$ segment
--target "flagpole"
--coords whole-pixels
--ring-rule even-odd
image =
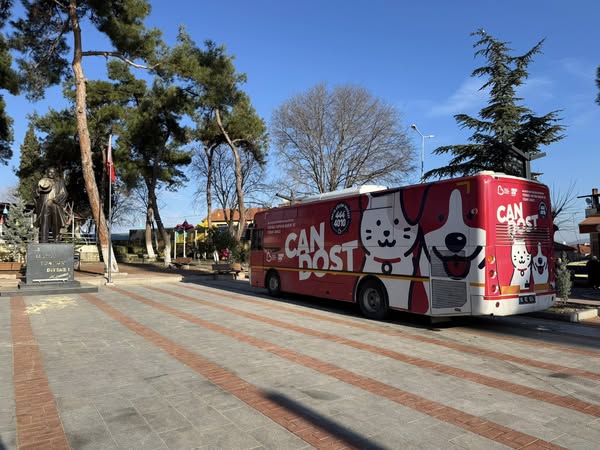
[[[109,245],[108,252],[108,283],[111,284],[112,282],[112,231],[111,233],[112,225],[112,169],[112,155],[111,146],[112,134],[109,134],[108,149],[108,153],[110,156],[109,169],[108,173],[109,191],[108,219],[108,241]]]

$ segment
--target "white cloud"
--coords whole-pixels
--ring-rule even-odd
[[[485,79],[481,78],[469,78],[463,82],[457,90],[446,100],[436,105],[430,107],[429,114],[430,117],[435,117],[452,115],[464,113],[469,114],[476,114],[486,105],[489,98],[489,89],[480,90],[481,86],[485,83]],[[524,98],[524,104],[535,102],[546,101],[553,97],[553,89],[554,83],[550,78],[542,77],[533,77],[525,80],[523,85],[517,88],[516,96]]]
[[[524,98],[524,103],[527,104],[535,100],[548,100],[554,97],[553,93],[554,91],[554,82],[550,78],[544,77],[532,77],[523,80],[523,84],[517,88],[517,96]]]
[[[588,62],[584,62],[580,60],[573,58],[565,58],[560,60],[559,59],[559,64],[566,73],[574,77],[579,78],[583,80],[592,81],[595,79],[597,66],[592,63]]]
[[[462,83],[455,93],[446,100],[437,105],[430,107],[429,116],[444,116],[462,113],[467,113],[481,109],[485,103],[488,96],[487,90],[480,90],[484,80],[477,78],[469,78]]]

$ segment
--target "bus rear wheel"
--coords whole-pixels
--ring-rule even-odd
[[[279,275],[276,271],[270,271],[267,276],[266,284],[269,295],[275,297],[279,297],[281,294],[281,283]]]
[[[363,315],[368,318],[380,320],[385,318],[388,314],[389,310],[388,302],[386,292],[381,283],[375,280],[366,280],[360,287],[358,294],[358,304]]]

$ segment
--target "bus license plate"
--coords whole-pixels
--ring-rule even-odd
[[[519,297],[519,304],[531,304],[536,303],[536,300],[535,295],[525,295],[527,296],[523,296]]]

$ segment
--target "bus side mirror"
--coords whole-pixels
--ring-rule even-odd
[[[247,228],[244,233],[243,240],[250,241],[252,238],[252,230],[251,228]]]

